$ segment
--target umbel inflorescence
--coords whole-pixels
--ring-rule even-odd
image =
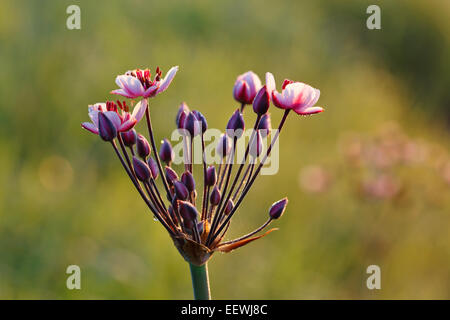
[[[206,163],[204,135],[207,130],[207,122],[203,114],[196,110],[191,111],[185,103],[181,104],[176,117],[177,128],[183,135],[184,172],[177,172],[172,165],[174,152],[169,141],[164,139],[158,152],[155,142],[150,113],[149,100],[168,88],[179,67],[172,67],[163,79],[161,70],[157,68],[153,79],[148,69],[130,71],[116,77],[116,84],[120,87],[110,93],[122,96],[132,101],[109,101],[92,105],[88,108],[91,121],[82,123],[82,127],[110,143],[134,186],[152,213],[168,232],[180,253],[189,263],[200,266],[206,263],[215,251],[228,252],[266,235],[270,230],[261,235],[257,234],[282,215],[288,202],[287,198],[275,202],[269,210],[268,219],[263,225],[252,232],[237,239],[229,241],[223,240],[234,216],[269,156],[291,110],[300,115],[309,115],[322,112],[322,108],[315,105],[319,98],[320,91],[304,83],[284,80],[280,93],[276,89],[274,77],[271,73],[266,73],[266,84],[262,85],[257,75],[250,71],[237,77],[233,90],[234,99],[242,105],[234,111],[227,124],[225,132],[219,140],[216,150],[222,161],[217,165]],[[243,134],[245,127],[243,115],[245,106],[252,104],[256,119],[248,142],[242,155],[238,155],[236,147],[239,140],[244,139]],[[284,110],[284,114],[267,147],[263,148],[262,137],[267,137],[271,130],[271,123],[268,111],[271,103]],[[193,140],[200,136],[203,177],[195,178],[193,167]],[[141,133],[137,133],[134,126],[145,117],[150,143]],[[132,112],[130,107],[136,98],[141,100],[134,105]],[[243,157],[238,161],[237,156]]]

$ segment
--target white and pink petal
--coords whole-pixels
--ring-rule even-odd
[[[132,118],[136,119],[138,123],[141,120],[146,111],[147,107],[147,100],[145,99],[143,100],[142,100],[138,103],[136,105],[133,110],[131,117]]]
[[[156,94],[163,92],[168,88],[176,74],[179,68],[178,66],[174,66],[168,71],[165,77],[161,82],[159,87],[156,92]]]
[[[89,122],[83,122],[81,125],[83,128],[95,134],[98,134],[98,129],[93,123]]]

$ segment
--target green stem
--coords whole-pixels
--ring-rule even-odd
[[[210,290],[209,285],[209,279],[208,272],[207,263],[201,266],[197,266],[189,263],[191,275],[194,294],[194,300],[210,300],[211,298]]]

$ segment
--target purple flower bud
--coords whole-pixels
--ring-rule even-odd
[[[170,165],[174,158],[174,153],[172,147],[170,143],[167,139],[162,140],[162,144],[160,150],[160,159],[168,165]]]
[[[179,208],[180,215],[182,216],[183,220],[184,223],[187,228],[193,228],[197,219],[198,213],[197,209],[190,203],[189,202],[178,200],[180,201],[177,201]]]
[[[177,202],[181,216],[185,219],[194,220],[196,220],[198,215],[198,212],[195,206],[194,206],[190,203],[186,201],[184,201],[178,200]]]
[[[245,128],[245,123],[241,112],[240,112],[238,108],[233,114],[230,119],[227,125],[226,130],[227,135],[232,138],[237,137],[235,138],[240,138],[242,135]]]
[[[172,185],[174,182],[179,180],[179,178],[176,172],[171,168],[167,166],[165,168],[165,172],[166,178],[168,182],[168,183]]]
[[[202,113],[196,110],[193,111],[193,112],[198,120],[200,121],[201,127],[201,132],[204,133],[207,129],[207,123],[206,119]]]
[[[229,199],[229,200],[226,205],[225,209],[224,213],[225,211],[225,215],[227,215],[231,212],[234,207],[234,203],[233,203],[232,199]]]
[[[271,119],[269,114],[264,114],[261,118],[258,127],[258,131],[260,132],[261,136],[265,138],[269,133],[269,132],[271,129]]]
[[[192,138],[200,133],[200,126],[201,122],[197,119],[196,115],[192,112],[190,112],[187,116],[184,125],[184,129],[186,129],[189,133]]]
[[[195,190],[195,181],[193,175],[188,171],[187,171],[183,173],[181,177],[181,180],[186,187],[189,192],[191,192]]]
[[[179,130],[177,131],[182,135],[186,135],[186,130],[185,128],[186,120],[188,113],[189,112],[183,112],[180,116],[178,123],[178,126],[177,126]]]
[[[217,149],[216,147],[216,152],[221,156],[219,157],[223,158],[228,155],[231,151],[232,145],[232,143],[227,135],[223,134],[222,134],[218,142]]]
[[[126,146],[131,147],[137,142],[137,134],[135,130],[136,129],[131,129],[131,130],[124,132],[121,133],[121,137],[123,141]]]
[[[152,176],[154,180],[156,180],[159,174],[159,170],[156,162],[153,158],[149,157],[147,161],[147,163],[151,171]]]
[[[206,185],[208,186],[212,186],[216,184],[217,180],[217,175],[216,171],[215,166],[209,166],[206,171]]]
[[[176,124],[179,129],[185,128],[184,127],[184,123],[185,117],[189,112],[190,111],[189,108],[185,102],[182,102],[180,106],[177,113],[176,118]]]
[[[182,200],[186,200],[188,198],[189,194],[189,192],[185,185],[182,182],[178,181],[174,181],[174,187],[175,193],[178,199]]]
[[[256,158],[260,155],[262,151],[263,143],[261,135],[259,131],[256,131],[256,134],[254,134],[252,142],[249,148],[249,152],[252,157],[255,158]]]
[[[271,219],[277,219],[281,217],[284,212],[288,202],[288,198],[284,198],[272,204],[271,209],[270,207],[269,214]]]
[[[151,177],[151,173],[149,168],[146,163],[134,156],[133,157],[133,165],[136,176],[140,181],[149,181],[147,180]]]
[[[140,134],[138,134],[137,137],[137,144],[136,142],[137,153],[141,158],[146,159],[146,157],[150,155],[151,149],[150,150],[150,145],[146,138]]]
[[[112,141],[117,135],[117,129],[114,124],[103,112],[99,112],[98,114],[99,132],[99,136],[105,141]]]
[[[270,105],[270,97],[266,85],[264,85],[258,92],[254,100],[253,101],[253,108],[254,112],[260,115],[261,115],[265,114],[268,110]]]
[[[215,186],[212,191],[210,197],[210,202],[212,206],[215,206],[219,204],[221,198],[221,194],[217,186]]]

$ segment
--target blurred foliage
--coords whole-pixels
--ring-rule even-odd
[[[181,68],[169,90],[150,102],[158,141],[172,132],[177,107],[182,100],[206,114],[210,127],[223,128],[236,105],[230,93],[236,76],[251,69],[263,77],[265,71],[273,72],[280,86],[283,77],[303,81],[322,90],[320,104],[327,112],[307,118],[291,116],[281,137],[281,166],[277,175],[261,177],[233,221],[229,237],[239,236],[264,222],[271,203],[287,195],[290,200],[286,214],[275,224],[280,230],[233,253],[215,255],[209,265],[213,298],[295,299],[314,298],[450,298],[449,260],[450,244],[450,164],[448,122],[450,111],[449,29],[450,5],[448,1],[376,1],[382,7],[382,29],[371,31],[366,28],[366,8],[373,1],[279,1],[272,3],[257,1],[30,1],[3,0],[0,4],[0,174],[0,298],[129,299],[184,299],[192,297],[187,263],[182,260],[163,228],[153,221],[106,143],[79,128],[87,118],[87,104],[109,99],[116,75],[134,67],[167,68],[177,64]],[[382,290],[370,292],[366,287],[366,267],[372,263],[382,267]],[[82,290],[70,291],[65,288],[67,265],[78,264],[82,271]],[[81,7],[82,30],[66,30],[66,6],[76,3]],[[278,123],[282,112],[272,108],[272,123]]]

